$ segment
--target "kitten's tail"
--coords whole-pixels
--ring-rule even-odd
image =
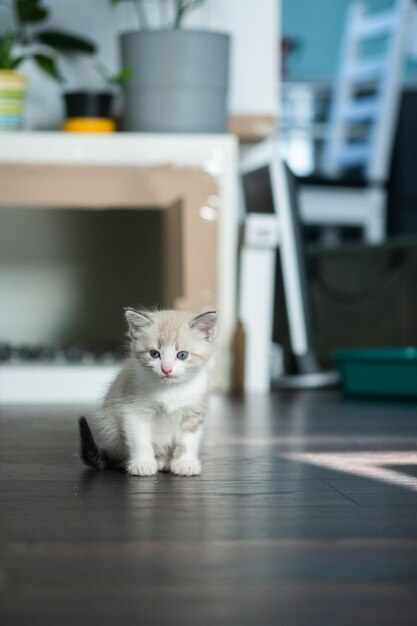
[[[109,460],[107,454],[102,450],[98,448],[95,442],[89,426],[85,417],[80,417],[79,422],[80,455],[85,464],[96,469],[105,469],[109,467]]]

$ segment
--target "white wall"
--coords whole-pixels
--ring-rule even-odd
[[[279,0],[206,0],[205,4],[189,16],[185,25],[196,28],[205,28],[229,32],[232,36],[231,83],[229,101],[231,114],[276,115],[277,101]],[[119,63],[117,41],[117,34],[124,30],[134,29],[137,23],[136,16],[127,2],[116,9],[110,8],[107,0],[44,0],[53,10],[51,25],[81,33],[94,39],[100,45],[100,58],[113,70],[117,70]],[[27,106],[27,128],[47,129],[59,127],[62,119],[61,89],[30,64],[26,64],[25,69],[29,76],[29,96]],[[83,59],[76,62],[64,62],[63,69],[69,87],[83,87],[94,86],[100,82],[88,59]],[[7,22],[2,11],[2,23]],[[155,4],[154,0],[150,0],[151,9]]]
[[[208,0],[207,4],[190,16],[188,23],[191,25],[229,32],[232,36],[231,88],[229,104],[231,113],[242,114],[276,115],[277,107],[278,60],[279,48],[278,28],[279,24],[279,0]]]

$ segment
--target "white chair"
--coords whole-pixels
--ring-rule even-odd
[[[342,50],[340,67],[334,87],[328,132],[325,142],[322,170],[325,178],[301,180],[300,201],[302,219],[308,224],[333,227],[348,226],[360,226],[363,230],[365,239],[372,244],[384,241],[386,230],[386,186],[389,170],[401,92],[404,49],[413,0],[395,0],[391,9],[382,12],[368,13],[364,2],[354,2],[350,8]],[[347,184],[340,176],[354,169],[361,169],[363,179]],[[366,49],[373,45],[377,47],[378,52],[372,54]]]

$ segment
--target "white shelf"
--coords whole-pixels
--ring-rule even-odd
[[[97,166],[143,167],[158,166],[186,167],[205,172],[216,182],[217,194],[211,198],[216,203],[218,236],[217,253],[217,308],[221,325],[219,341],[219,356],[217,361],[216,388],[220,391],[228,391],[230,387],[231,349],[236,317],[235,303],[236,283],[238,179],[237,172],[238,146],[236,138],[228,134],[177,134],[141,134],[137,133],[87,134],[56,132],[2,132],[0,144],[0,187],[7,182],[8,172],[16,166]],[[13,205],[9,195],[3,196],[9,200],[7,205]],[[187,276],[192,276],[194,272],[187,270]]]
[[[15,164],[72,165],[149,165],[172,164],[180,166],[192,166],[206,169],[211,173],[211,168],[217,165],[217,174],[224,174],[224,168],[219,168],[220,162],[227,167],[226,160],[236,157],[237,139],[231,134],[178,134],[126,133],[92,134],[56,132],[5,131],[1,133],[0,152],[0,163]]]
[[[98,404],[102,399],[109,385],[119,370],[119,366],[115,364],[107,365],[59,364],[53,363],[51,364],[5,364],[0,366],[0,405],[19,404]]]

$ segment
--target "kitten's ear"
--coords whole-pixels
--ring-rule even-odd
[[[145,314],[126,307],[125,312],[125,316],[129,326],[129,330],[132,337],[135,338],[139,335],[148,327],[152,324],[152,320]]]
[[[217,315],[216,311],[210,311],[205,313],[204,313],[197,316],[191,321],[190,326],[192,329],[196,329],[200,331],[208,341],[214,339],[216,333]]]

